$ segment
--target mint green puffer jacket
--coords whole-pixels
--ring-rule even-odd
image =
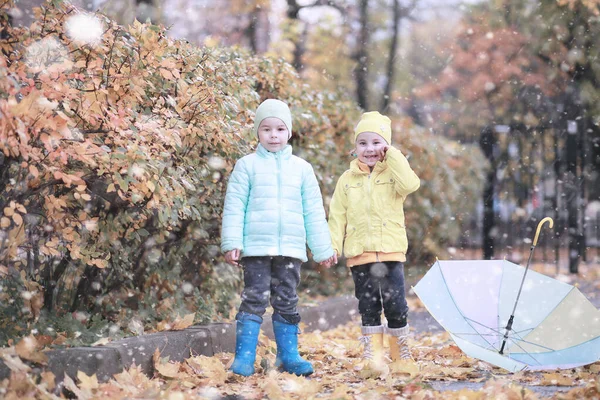
[[[316,262],[320,262],[332,256],[333,252],[321,194],[312,166],[304,160],[291,154],[293,148],[289,145],[277,153],[271,153],[259,144],[256,152],[248,155],[238,160],[229,180],[225,200],[222,224],[222,237],[221,250],[225,252],[235,249],[242,250],[242,256],[287,256],[307,261],[306,246],[307,242]]]

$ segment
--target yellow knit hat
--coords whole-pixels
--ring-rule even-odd
[[[367,132],[372,132],[379,135],[389,144],[391,144],[391,120],[387,116],[383,115],[376,111],[363,113],[360,120],[356,126],[354,132],[354,140],[355,142],[357,137],[360,133]]]

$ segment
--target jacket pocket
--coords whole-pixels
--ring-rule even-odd
[[[344,248],[343,252],[346,257],[353,257],[362,253],[363,250],[357,237],[358,237],[356,227],[352,226],[347,226],[344,238],[344,245],[343,243]]]
[[[397,252],[407,253],[408,243],[405,225],[393,220],[388,219],[382,223],[382,239],[383,251],[388,253]]]

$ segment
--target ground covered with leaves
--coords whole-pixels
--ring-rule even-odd
[[[59,395],[53,374],[47,371],[38,376],[28,365],[15,363],[18,358],[12,357],[12,377],[0,383],[0,396],[7,399],[36,398],[59,398],[66,395],[84,399],[114,399],[133,398],[156,399],[222,399],[400,399],[404,398],[427,399],[526,399],[549,398],[533,391],[534,387],[564,387],[552,394],[551,399],[600,399],[600,362],[576,369],[540,373],[526,372],[512,374],[483,362],[466,356],[451,340],[447,333],[413,335],[410,342],[415,361],[389,362],[380,372],[361,367],[361,349],[357,340],[361,329],[356,321],[329,331],[304,333],[300,337],[302,354],[314,364],[315,373],[307,378],[279,372],[273,368],[276,349],[275,342],[261,334],[256,365],[258,373],[248,378],[235,375],[227,370],[233,359],[232,353],[221,353],[214,357],[196,356],[181,362],[173,362],[160,356],[157,351],[154,356],[155,372],[153,377],[145,376],[139,367],[132,367],[105,383],[100,383],[95,375],[90,377],[80,371],[76,380],[65,378],[63,394]],[[460,382],[465,385],[455,391],[436,391],[435,387],[438,382]],[[7,361],[9,353],[22,353],[25,349],[12,347],[3,349],[2,358]],[[419,308],[417,300],[411,303],[411,308]]]

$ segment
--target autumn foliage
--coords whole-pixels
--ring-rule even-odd
[[[280,59],[254,57],[241,50],[194,46],[167,38],[164,28],[138,23],[126,28],[100,15],[84,15],[71,5],[50,5],[37,11],[36,21],[28,28],[10,28],[6,14],[10,2],[0,0],[3,6],[0,77],[0,343],[38,328],[45,334],[82,331],[84,335],[66,338],[86,343],[97,340],[97,336],[84,337],[89,331],[101,335],[140,333],[159,320],[166,327],[195,312],[195,322],[213,320],[222,312],[227,319],[241,278],[240,271],[224,263],[219,251],[220,220],[226,180],[235,161],[257,143],[251,132],[253,112],[261,101],[274,96],[289,102],[294,118],[293,151],[313,164],[328,203],[338,176],[348,167],[349,136],[360,113],[355,104],[337,93],[318,91],[303,83],[293,68]],[[460,226],[454,215],[477,198],[480,180],[478,153],[460,147],[448,152],[453,143],[418,130],[408,122],[397,121],[395,140],[424,179],[420,195],[414,197],[409,235],[419,259],[438,254]],[[85,41],[69,33],[69,20],[82,17],[102,26],[98,39]],[[466,191],[460,184],[461,174],[469,173],[471,184]]]
[[[0,250],[0,274],[3,278],[2,341],[15,334],[7,326],[25,329],[47,311],[70,318],[70,312],[85,311],[76,315],[85,322],[95,312],[120,322],[138,314],[143,321],[196,311],[206,319],[227,308],[240,274],[219,262],[218,239],[225,178],[236,159],[250,150],[252,113],[262,99],[273,96],[287,98],[300,116],[295,134],[334,137],[336,132],[347,131],[356,108],[334,96],[314,92],[302,84],[289,65],[277,60],[256,59],[235,50],[201,48],[167,39],[162,28],[137,23],[126,29],[101,16],[94,17],[103,24],[103,36],[95,43],[82,43],[68,36],[67,21],[80,13],[68,5],[38,10],[37,21],[28,29],[13,29],[3,24],[9,35],[1,42],[5,57],[0,58],[0,121],[2,240]]]
[[[532,38],[515,27],[494,27],[483,23],[473,24],[465,23],[454,41],[445,50],[450,52],[448,63],[437,79],[418,89],[417,94],[422,98],[443,102],[444,106],[436,112],[434,126],[450,135],[470,139],[477,138],[482,127],[488,124],[515,124],[525,126],[543,126],[551,123],[552,115],[549,100],[565,89],[566,74],[558,68],[566,54],[565,48],[552,42],[548,45],[553,47],[545,57],[534,55],[527,51]]]

